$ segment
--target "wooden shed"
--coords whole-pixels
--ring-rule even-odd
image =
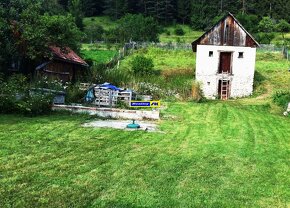
[[[192,48],[194,52],[197,52],[196,57],[196,80],[202,83],[202,88],[204,95],[208,98],[216,99],[217,98],[226,99],[231,98],[248,96],[252,94],[253,90],[253,84],[255,67],[256,49],[259,45],[257,41],[253,37],[230,12],[219,21],[219,22],[206,32],[199,38],[192,43]]]
[[[67,47],[63,49],[59,47],[54,46],[50,46],[50,50],[52,54],[52,59],[44,61],[43,63],[36,67],[36,72],[37,76],[46,76],[50,78],[53,78],[61,80],[64,82],[73,82],[81,78],[85,73],[88,67],[88,64],[74,52],[74,51]]]

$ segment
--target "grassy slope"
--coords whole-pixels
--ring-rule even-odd
[[[160,40],[160,42],[179,42],[190,43],[201,36],[204,32],[200,31],[193,31],[191,27],[187,25],[183,25],[177,24],[176,26],[164,27],[165,31],[169,31],[171,35],[167,35],[166,32],[162,33],[159,38]],[[179,36],[175,35],[175,32],[174,32],[177,27],[178,27],[182,28],[185,33],[183,36]]]
[[[262,81],[258,87],[257,91],[262,88],[268,97],[275,91],[280,90],[286,90],[284,89],[290,90],[290,74],[288,71],[290,67],[290,62],[283,58],[282,54],[278,52],[274,53],[259,53],[258,51],[257,56],[256,66],[256,70],[262,77]]]
[[[257,207],[286,207],[290,200],[289,189],[288,167],[289,156],[290,120],[279,116],[271,115],[265,106],[246,106],[228,102],[214,102],[202,104],[180,103],[170,103],[168,109],[163,111],[164,119],[160,122],[162,133],[127,132],[118,130],[85,128],[80,127],[87,117],[77,115],[73,116],[59,115],[30,118],[15,116],[0,115],[0,207],[85,207],[89,206],[102,207]]]
[[[191,51],[181,50],[168,50],[157,48],[156,48],[150,47],[152,48],[145,49],[133,54],[132,56],[126,57],[126,59],[122,61],[121,66],[125,67],[126,68],[130,68],[133,57],[137,55],[143,55],[147,57],[152,58],[154,63],[155,69],[161,70],[182,69],[189,69],[187,68],[194,69],[195,67],[195,55],[196,54]]]
[[[92,60],[96,63],[104,63],[108,62],[112,58],[118,53],[116,50],[109,50],[101,47],[99,48],[92,44],[82,44],[81,53],[81,54],[84,59],[88,59]]]

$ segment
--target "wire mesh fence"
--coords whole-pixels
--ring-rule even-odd
[[[117,66],[119,66],[120,60],[121,60],[125,57],[135,52],[136,50],[144,48],[153,47],[159,48],[167,50],[192,50],[192,48],[191,44],[185,43],[172,43],[142,42],[132,42],[128,43],[125,43],[123,47],[118,51],[120,52],[113,57],[112,57],[110,61],[104,65],[107,68],[113,68]],[[259,52],[278,52],[282,53],[284,57],[288,60],[290,59],[289,54],[289,49],[286,47],[280,47],[275,45],[269,44],[261,44],[259,48],[257,48],[258,53]]]

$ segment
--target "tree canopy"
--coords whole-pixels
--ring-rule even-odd
[[[11,61],[15,60],[19,61],[26,60],[36,61],[49,56],[49,46],[70,47],[74,50],[78,50],[82,35],[75,23],[75,19],[71,14],[65,13],[59,15],[43,11],[43,5],[47,1],[25,0],[27,1],[17,0],[12,0],[10,1],[5,1],[0,4],[0,58],[0,70],[3,71]]]

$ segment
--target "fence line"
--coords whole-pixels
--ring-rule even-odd
[[[170,50],[192,50],[192,48],[191,44],[183,43],[166,43],[146,42],[131,42],[129,43],[125,43],[123,47],[118,51],[120,52],[113,57],[112,57],[108,63],[104,64],[105,69],[106,68],[110,68],[119,67],[120,61],[125,57],[131,54],[135,51],[139,49],[151,47],[153,47]],[[286,59],[288,60],[290,59],[289,55],[289,51],[287,47],[278,47],[274,45],[268,44],[261,44],[259,48],[257,48],[257,51],[264,52],[281,52]]]

